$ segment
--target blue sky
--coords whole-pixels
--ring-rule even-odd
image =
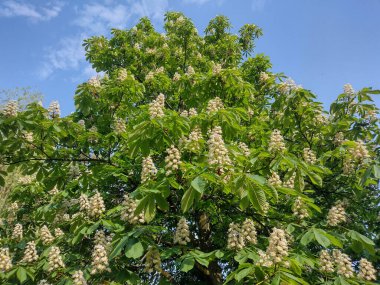
[[[199,31],[203,31],[209,20],[219,14],[228,15],[233,25],[233,33],[246,23],[253,23],[263,28],[264,36],[257,41],[256,52],[268,54],[273,62],[273,72],[283,72],[305,88],[312,90],[327,107],[342,90],[343,84],[350,82],[356,90],[369,86],[380,89],[380,5],[380,0],[177,0],[104,0],[82,1],[52,0],[48,1],[36,0],[0,0],[0,89],[29,86],[43,93],[45,107],[51,100],[59,100],[64,115],[74,111],[73,96],[77,85],[92,76],[94,72],[85,60],[84,52],[81,46],[83,39],[93,35],[109,34],[110,28],[130,28],[143,16],[149,16],[158,30],[162,32],[162,22],[165,11],[180,11],[193,20]],[[380,100],[376,98],[376,103],[380,107]]]

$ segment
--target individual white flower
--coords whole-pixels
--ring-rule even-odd
[[[191,117],[197,116],[198,114],[195,108],[190,108],[188,112],[188,116]]]
[[[109,262],[106,249],[100,244],[96,244],[92,253],[92,261],[91,265],[92,269],[90,273],[93,274],[102,273],[106,271],[110,272],[111,271],[109,267]]]
[[[332,260],[332,258],[327,250],[322,250],[320,253],[319,259],[320,271],[323,272],[330,273],[334,272],[334,264]]]
[[[131,224],[144,223],[145,221],[143,212],[137,215],[135,213],[137,206],[137,205],[136,201],[132,198],[130,196],[127,192],[124,196],[124,200],[122,204],[121,216],[121,220],[126,221]]]
[[[316,109],[315,114],[314,120],[316,125],[323,125],[327,123],[328,122],[328,118],[319,110],[317,110]]]
[[[265,82],[270,78],[268,74],[265,72],[260,72],[260,74],[259,78],[260,82],[264,83]]]
[[[242,225],[241,231],[241,235],[243,236],[245,242],[252,244],[257,244],[257,233],[253,222],[252,219],[246,218]]]
[[[224,108],[224,106],[222,100],[218,97],[214,97],[216,98],[212,99],[208,102],[207,109],[207,113],[209,114],[214,113]]]
[[[183,110],[180,114],[180,116],[184,117],[188,117],[189,115],[187,110]]]
[[[106,235],[105,231],[103,230],[97,230],[94,236],[93,243],[94,241],[94,245],[102,245],[105,249],[108,252],[111,248],[111,244],[114,234]]]
[[[89,200],[89,208],[88,213],[90,217],[98,217],[106,210],[105,207],[104,201],[100,193],[98,192],[96,192]]]
[[[88,81],[87,84],[95,88],[99,88],[101,87],[101,83],[99,77],[100,76],[95,76],[91,77]]]
[[[26,142],[27,141],[29,143],[33,143],[34,139],[33,138],[33,133],[31,132],[23,131],[22,135]]]
[[[177,226],[174,238],[174,243],[176,244],[183,245],[187,245],[188,242],[190,242],[190,234],[189,227],[185,218],[182,217],[179,221],[177,225]]]
[[[344,85],[343,89],[344,93],[350,97],[353,97],[355,95],[355,91],[352,86],[352,85],[348,83]]]
[[[244,155],[244,156],[249,157],[250,155],[250,150],[248,146],[243,142],[239,142],[239,144],[238,145],[241,151]]]
[[[147,48],[146,51],[146,53],[151,55],[155,54],[157,50],[155,49],[157,48]]]
[[[268,178],[268,184],[272,185],[274,187],[278,187],[282,186],[282,182],[279,175],[275,172],[272,172],[271,177]]]
[[[120,118],[116,118],[114,122],[114,123],[113,127],[115,131],[117,134],[121,134],[125,132],[126,130],[126,123],[124,119]]]
[[[173,77],[173,81],[177,81],[180,80],[181,76],[178,72],[175,72],[174,76]]]
[[[302,87],[301,85],[297,85],[291,78],[288,78],[285,82],[281,82],[279,85],[279,90],[282,94],[286,95],[293,91],[297,91],[301,89],[302,89]]]
[[[85,127],[85,121],[82,119],[77,122],[80,126]]]
[[[191,76],[195,74],[194,68],[192,66],[188,66],[187,68],[186,75]]]
[[[145,81],[149,81],[154,78],[155,73],[153,71],[149,71],[145,77]]]
[[[162,65],[161,67],[157,68],[155,71],[156,74],[163,73],[164,73],[165,69]]]
[[[5,272],[11,269],[12,267],[12,263],[11,258],[9,254],[9,248],[1,248],[0,251],[0,272]]]
[[[65,222],[67,222],[71,220],[71,218],[69,214],[66,213],[62,215],[62,220]]]
[[[268,148],[271,153],[282,152],[286,149],[285,146],[284,139],[279,130],[275,129],[271,134],[269,144],[269,148]]]
[[[242,231],[238,225],[234,223],[230,223],[228,231],[228,233],[227,248],[233,250],[240,250],[244,248],[245,244],[244,237],[242,233]]]
[[[59,191],[56,186],[48,192],[50,196],[54,196],[58,194],[59,192]]]
[[[181,158],[179,150],[173,145],[171,147],[166,150],[168,155],[165,158],[165,168],[166,174],[167,176],[178,170],[181,162],[180,160]]]
[[[118,79],[119,81],[123,81],[128,77],[128,73],[126,69],[123,68],[119,70],[118,73]]]
[[[43,244],[46,245],[47,245],[53,242],[54,240],[54,238],[50,231],[46,225],[44,225],[40,230],[40,236]]]
[[[13,117],[17,116],[18,112],[18,105],[17,101],[13,100],[9,100],[11,101],[8,101],[4,109],[3,110],[3,114],[7,117]]]
[[[352,264],[351,260],[347,254],[339,252],[341,253],[337,254],[336,255],[337,259],[336,257],[335,261],[337,269],[337,273],[340,275],[344,276],[345,278],[349,278],[353,277],[354,273],[353,271]]]
[[[222,70],[222,68],[221,64],[217,63],[219,64],[214,64],[212,67],[212,71],[213,75],[219,75]]]
[[[165,100],[165,96],[161,93],[160,93],[155,100],[152,101],[149,105],[149,113],[151,118],[159,118],[164,116],[164,110]]]
[[[17,223],[14,227],[12,234],[12,239],[19,241],[23,238],[23,226],[21,224]]]
[[[142,184],[151,179],[154,179],[157,173],[157,169],[154,164],[152,159],[149,155],[148,157],[143,158],[142,165],[141,180]]]
[[[282,186],[293,189],[295,185],[295,181],[296,173],[294,172],[290,178],[282,184],[284,185]]]
[[[74,272],[72,276],[73,281],[73,285],[87,285],[87,282],[84,276],[84,275],[83,271],[79,270],[78,270]]]
[[[21,262],[30,263],[34,262],[38,260],[38,255],[36,247],[35,241],[32,241],[28,242],[25,248],[24,255],[21,261]]]
[[[63,236],[64,234],[64,232],[59,228],[55,228],[54,233],[55,237],[58,238]]]
[[[148,251],[145,256],[145,266],[144,271],[148,273],[152,273],[155,271],[160,272],[161,270],[161,258],[158,249],[151,247],[148,250]]]
[[[58,101],[52,101],[49,106],[48,108],[48,112],[51,118],[55,118],[59,117],[61,113],[60,109],[60,105],[59,105]]]
[[[222,130],[220,126],[216,126],[211,130],[208,142],[207,141],[209,150],[208,155],[208,161],[209,165],[216,167],[218,174],[223,174],[227,168],[232,165],[229,155],[222,136]]]
[[[314,152],[309,148],[304,148],[303,151],[303,159],[304,159],[306,163],[311,164],[315,164],[316,160],[316,156]]]
[[[374,267],[371,262],[364,258],[361,258],[359,266],[359,272],[358,277],[367,281],[372,281],[370,280],[376,281],[376,271]]]
[[[48,257],[48,271],[51,272],[56,270],[60,268],[64,268],[65,266],[65,265],[62,258],[61,253],[59,248],[55,246],[52,246],[49,252]]]
[[[307,218],[309,215],[305,205],[301,197],[297,197],[294,203],[292,208],[293,212],[294,213],[292,214],[301,219]]]
[[[201,146],[200,142],[202,139],[202,133],[199,127],[197,125],[190,134],[188,138],[184,137],[181,138],[179,143],[180,147],[182,147],[188,150],[193,152],[197,152],[199,151]]]
[[[330,209],[328,213],[327,220],[328,225],[333,226],[337,226],[338,224],[346,222],[346,216],[345,209],[343,203],[344,202],[339,201]]]

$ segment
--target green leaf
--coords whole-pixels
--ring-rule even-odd
[[[184,259],[182,261],[180,267],[180,271],[184,272],[188,272],[189,271],[193,268],[195,264],[195,260],[194,257],[190,256],[191,255],[186,255]]]
[[[129,237],[127,236],[125,236],[119,240],[117,244],[113,249],[109,257],[110,261],[111,260],[115,257],[119,255],[127,242]]]
[[[195,201],[199,199],[201,195],[200,195],[198,191],[194,190],[193,186],[192,188],[191,186],[184,194],[181,201],[181,208],[184,213],[188,211],[194,203]]]
[[[27,279],[27,274],[26,270],[22,267],[19,267],[16,274],[18,279],[20,282],[20,284],[24,283]]]
[[[242,266],[250,266],[245,268],[244,268],[236,273],[235,276],[235,278],[238,282],[247,276],[252,272],[253,266],[250,264],[245,264]]]
[[[201,176],[197,176],[191,183],[191,186],[197,191],[201,194],[203,194],[206,184],[206,180],[205,182]]]
[[[325,234],[326,234],[324,230],[313,228],[314,235],[316,239],[319,244],[326,248],[331,244],[330,240],[327,238]]]
[[[144,249],[141,243],[142,242],[140,242],[133,238],[129,239],[125,249],[125,253],[126,257],[131,258],[138,258],[142,256],[144,252]]]
[[[315,239],[315,237],[314,233],[311,229],[305,233],[302,237],[301,240],[301,244],[306,246],[308,244],[313,240]]]

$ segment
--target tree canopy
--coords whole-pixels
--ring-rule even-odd
[[[326,112],[313,93],[283,75],[271,72],[272,65],[267,55],[254,53],[255,43],[263,31],[254,24],[243,25],[237,34],[232,34],[230,21],[222,15],[212,19],[201,36],[190,19],[180,13],[170,12],[165,15],[165,33],[159,34],[147,18],[142,18],[134,28],[122,30],[114,29],[110,38],[99,36],[85,40],[86,58],[100,75],[78,86],[75,96],[75,112],[62,118],[58,102],[52,102],[47,109],[37,103],[30,103],[20,111],[16,101],[9,101],[0,116],[0,185],[4,186],[6,176],[16,172],[23,174],[7,197],[0,228],[0,284],[241,284],[374,284],[379,264],[379,181],[380,175],[378,110],[370,97],[380,92],[367,87],[357,91],[348,83]]]

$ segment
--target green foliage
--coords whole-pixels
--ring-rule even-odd
[[[199,35],[193,23],[181,13],[170,12],[165,15],[165,34],[158,34],[147,18],[143,18],[133,29],[112,30],[112,37],[93,37],[85,41],[86,58],[98,72],[103,72],[106,76],[92,79],[78,86],[75,96],[75,112],[64,118],[54,117],[40,105],[33,102],[16,114],[8,110],[0,115],[0,165],[6,166],[0,173],[0,184],[15,171],[23,174],[9,195],[0,230],[1,248],[8,248],[12,268],[0,272],[1,284],[36,284],[44,278],[51,284],[73,284],[74,272],[80,269],[89,284],[372,284],[359,278],[359,260],[364,257],[379,267],[379,183],[380,174],[379,151],[379,126],[371,96],[380,92],[369,88],[340,94],[327,114],[311,92],[296,85],[281,74],[272,73],[270,59],[261,53],[247,58],[254,51],[255,41],[263,33],[256,25],[244,25],[237,35],[230,33],[231,24],[225,16],[219,16],[210,21],[204,36]],[[319,254],[325,248],[329,253],[339,249],[350,256],[355,275],[346,277],[338,272],[322,273]],[[275,228],[279,229],[287,248],[278,261],[269,260],[273,245]],[[95,245],[100,245],[108,261],[104,271],[95,274],[96,265],[94,259]],[[39,259],[28,263],[22,260],[29,241],[35,241]],[[52,269],[51,246],[59,247],[64,267]],[[45,224],[53,235],[53,241],[47,243],[41,229]],[[17,239],[13,229],[17,223],[22,224],[23,236]],[[167,153],[171,146],[178,150],[180,158]],[[180,217],[186,218],[185,225],[179,226]],[[247,233],[256,237],[257,241],[247,239]],[[336,211],[342,208],[344,213],[337,218]],[[62,237],[54,231],[58,228],[64,232]],[[243,237],[244,244],[239,247],[239,237]],[[233,233],[233,225],[242,230]],[[255,229],[247,230],[251,221]]]

